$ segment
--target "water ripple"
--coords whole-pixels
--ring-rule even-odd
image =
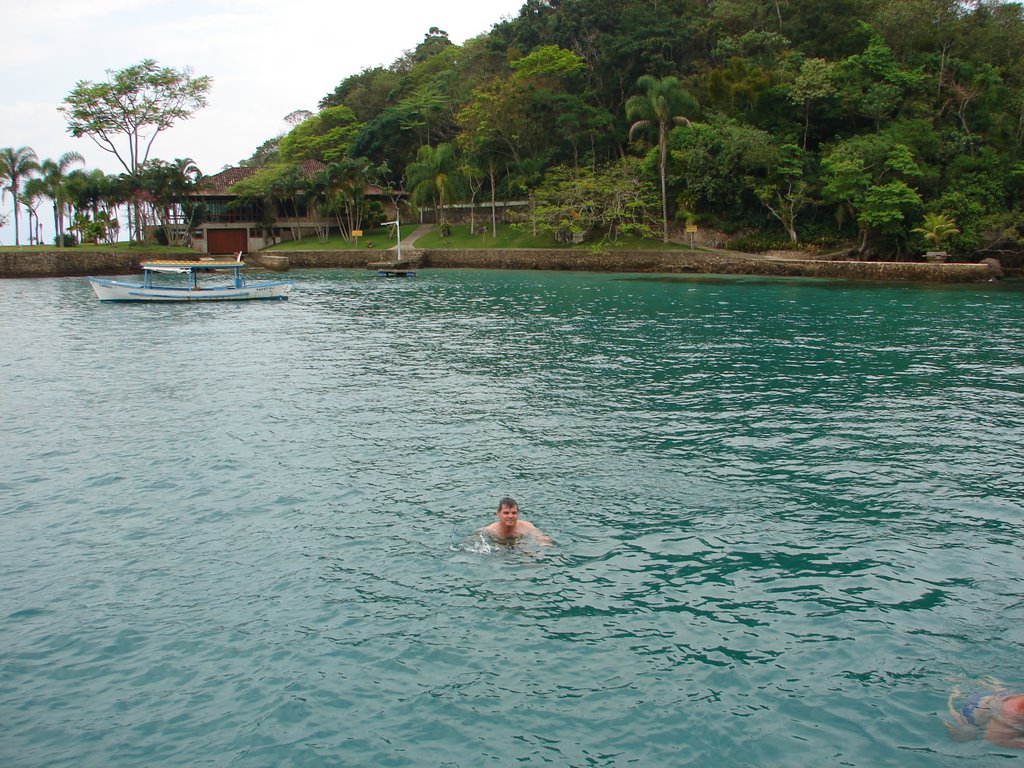
[[[950,765],[1010,756],[987,743],[947,742],[939,718],[954,682],[987,674],[1014,681],[1024,649],[1017,627],[1024,616],[1021,558],[1024,317],[1019,286],[874,286],[822,281],[427,270],[410,281],[383,281],[356,271],[298,272],[294,301],[272,305],[140,307],[98,305],[82,280],[4,281],[0,294],[0,526],[0,716],[5,726],[0,762],[15,766],[282,765],[856,765]],[[495,546],[474,534],[509,492],[557,544],[552,548]]]

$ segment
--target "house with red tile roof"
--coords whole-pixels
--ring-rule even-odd
[[[209,254],[247,253],[257,251],[275,243],[338,230],[337,222],[331,217],[309,211],[300,198],[292,207],[279,203],[244,199],[232,190],[233,185],[250,177],[261,169],[254,167],[232,167],[201,179],[192,197],[202,204],[202,217],[192,233],[193,249]],[[395,217],[396,198],[377,185],[367,185],[365,193],[383,206],[385,219]],[[308,159],[300,166],[307,177],[312,178],[326,167],[323,163]]]

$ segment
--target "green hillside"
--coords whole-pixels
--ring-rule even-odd
[[[272,166],[320,159],[346,183],[363,179],[408,192],[413,203],[433,212],[439,222],[452,218],[452,203],[524,200],[520,221],[565,240],[676,234],[688,223],[719,230],[749,249],[810,244],[826,248],[849,242],[865,255],[917,258],[926,250],[940,248],[965,259],[1020,249],[1024,192],[1024,14],[1019,3],[916,0],[529,0],[516,17],[496,24],[489,33],[455,46],[439,28],[390,66],[369,68],[344,78],[311,115],[284,137],[261,146],[246,163]]]

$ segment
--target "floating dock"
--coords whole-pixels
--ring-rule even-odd
[[[368,269],[376,271],[379,276],[388,277],[411,277],[415,275],[415,269],[409,261],[401,260],[403,261],[388,261],[372,262],[367,265]]]

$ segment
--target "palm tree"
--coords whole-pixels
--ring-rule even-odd
[[[408,165],[406,169],[411,202],[418,206],[432,204],[435,209],[435,217],[439,226],[443,227],[445,223],[444,216],[447,199],[457,189],[457,161],[452,145],[446,143],[439,145],[435,148],[425,145],[418,150],[416,160]]]
[[[658,79],[650,75],[643,75],[637,81],[637,85],[644,93],[632,96],[626,101],[626,112],[629,119],[635,120],[629,131],[629,139],[632,140],[636,130],[657,125],[659,134],[658,139],[663,221],[663,240],[668,243],[667,172],[667,159],[668,137],[672,127],[677,124],[690,125],[691,121],[680,113],[684,111],[694,112],[696,108],[693,98],[684,90],[676,77],[670,76]]]
[[[72,165],[85,162],[81,154],[74,152],[68,152],[60,156],[57,160],[47,159],[42,162],[40,166],[45,193],[53,202],[55,237],[58,248],[64,247],[65,215],[70,201],[70,197],[67,187],[67,179]]]
[[[28,210],[29,233],[28,246],[41,244],[41,224],[38,214],[38,209],[44,198],[49,197],[44,180],[39,177],[32,177],[25,182],[21,196],[21,200]]]
[[[942,245],[951,236],[959,233],[955,219],[944,214],[931,212],[925,214],[922,226],[913,229],[912,231],[922,235],[925,239],[934,243],[936,251],[942,251]]]
[[[13,198],[14,214],[15,244],[20,246],[19,231],[19,200],[21,181],[39,168],[35,151],[26,146],[16,149],[9,147],[0,149],[0,183],[5,183],[4,192],[10,191]]]
[[[178,197],[176,201],[176,213],[182,234],[187,240],[181,244],[191,245],[191,233],[196,219],[196,207],[194,202],[191,198],[191,193],[203,179],[204,175],[196,162],[191,157],[175,158],[174,164],[180,174]]]
[[[177,158],[172,164],[156,159],[147,161],[137,173],[139,209],[146,225],[155,223],[163,233],[163,240],[167,245],[185,244],[190,232],[190,217],[186,217],[184,209],[191,191],[203,174],[191,158]]]
[[[89,172],[76,170],[68,174],[67,187],[69,201],[73,203],[76,209],[76,225],[83,242],[94,242],[114,236],[119,230],[117,207],[132,199],[134,192],[134,183],[125,173],[120,176],[105,173],[97,168]]]
[[[344,158],[330,164],[316,176],[316,189],[324,212],[334,216],[341,235],[347,240],[351,239],[353,230],[361,230],[369,205],[366,193],[367,185],[379,183],[386,172],[384,167],[372,165],[371,161],[365,158]]]

